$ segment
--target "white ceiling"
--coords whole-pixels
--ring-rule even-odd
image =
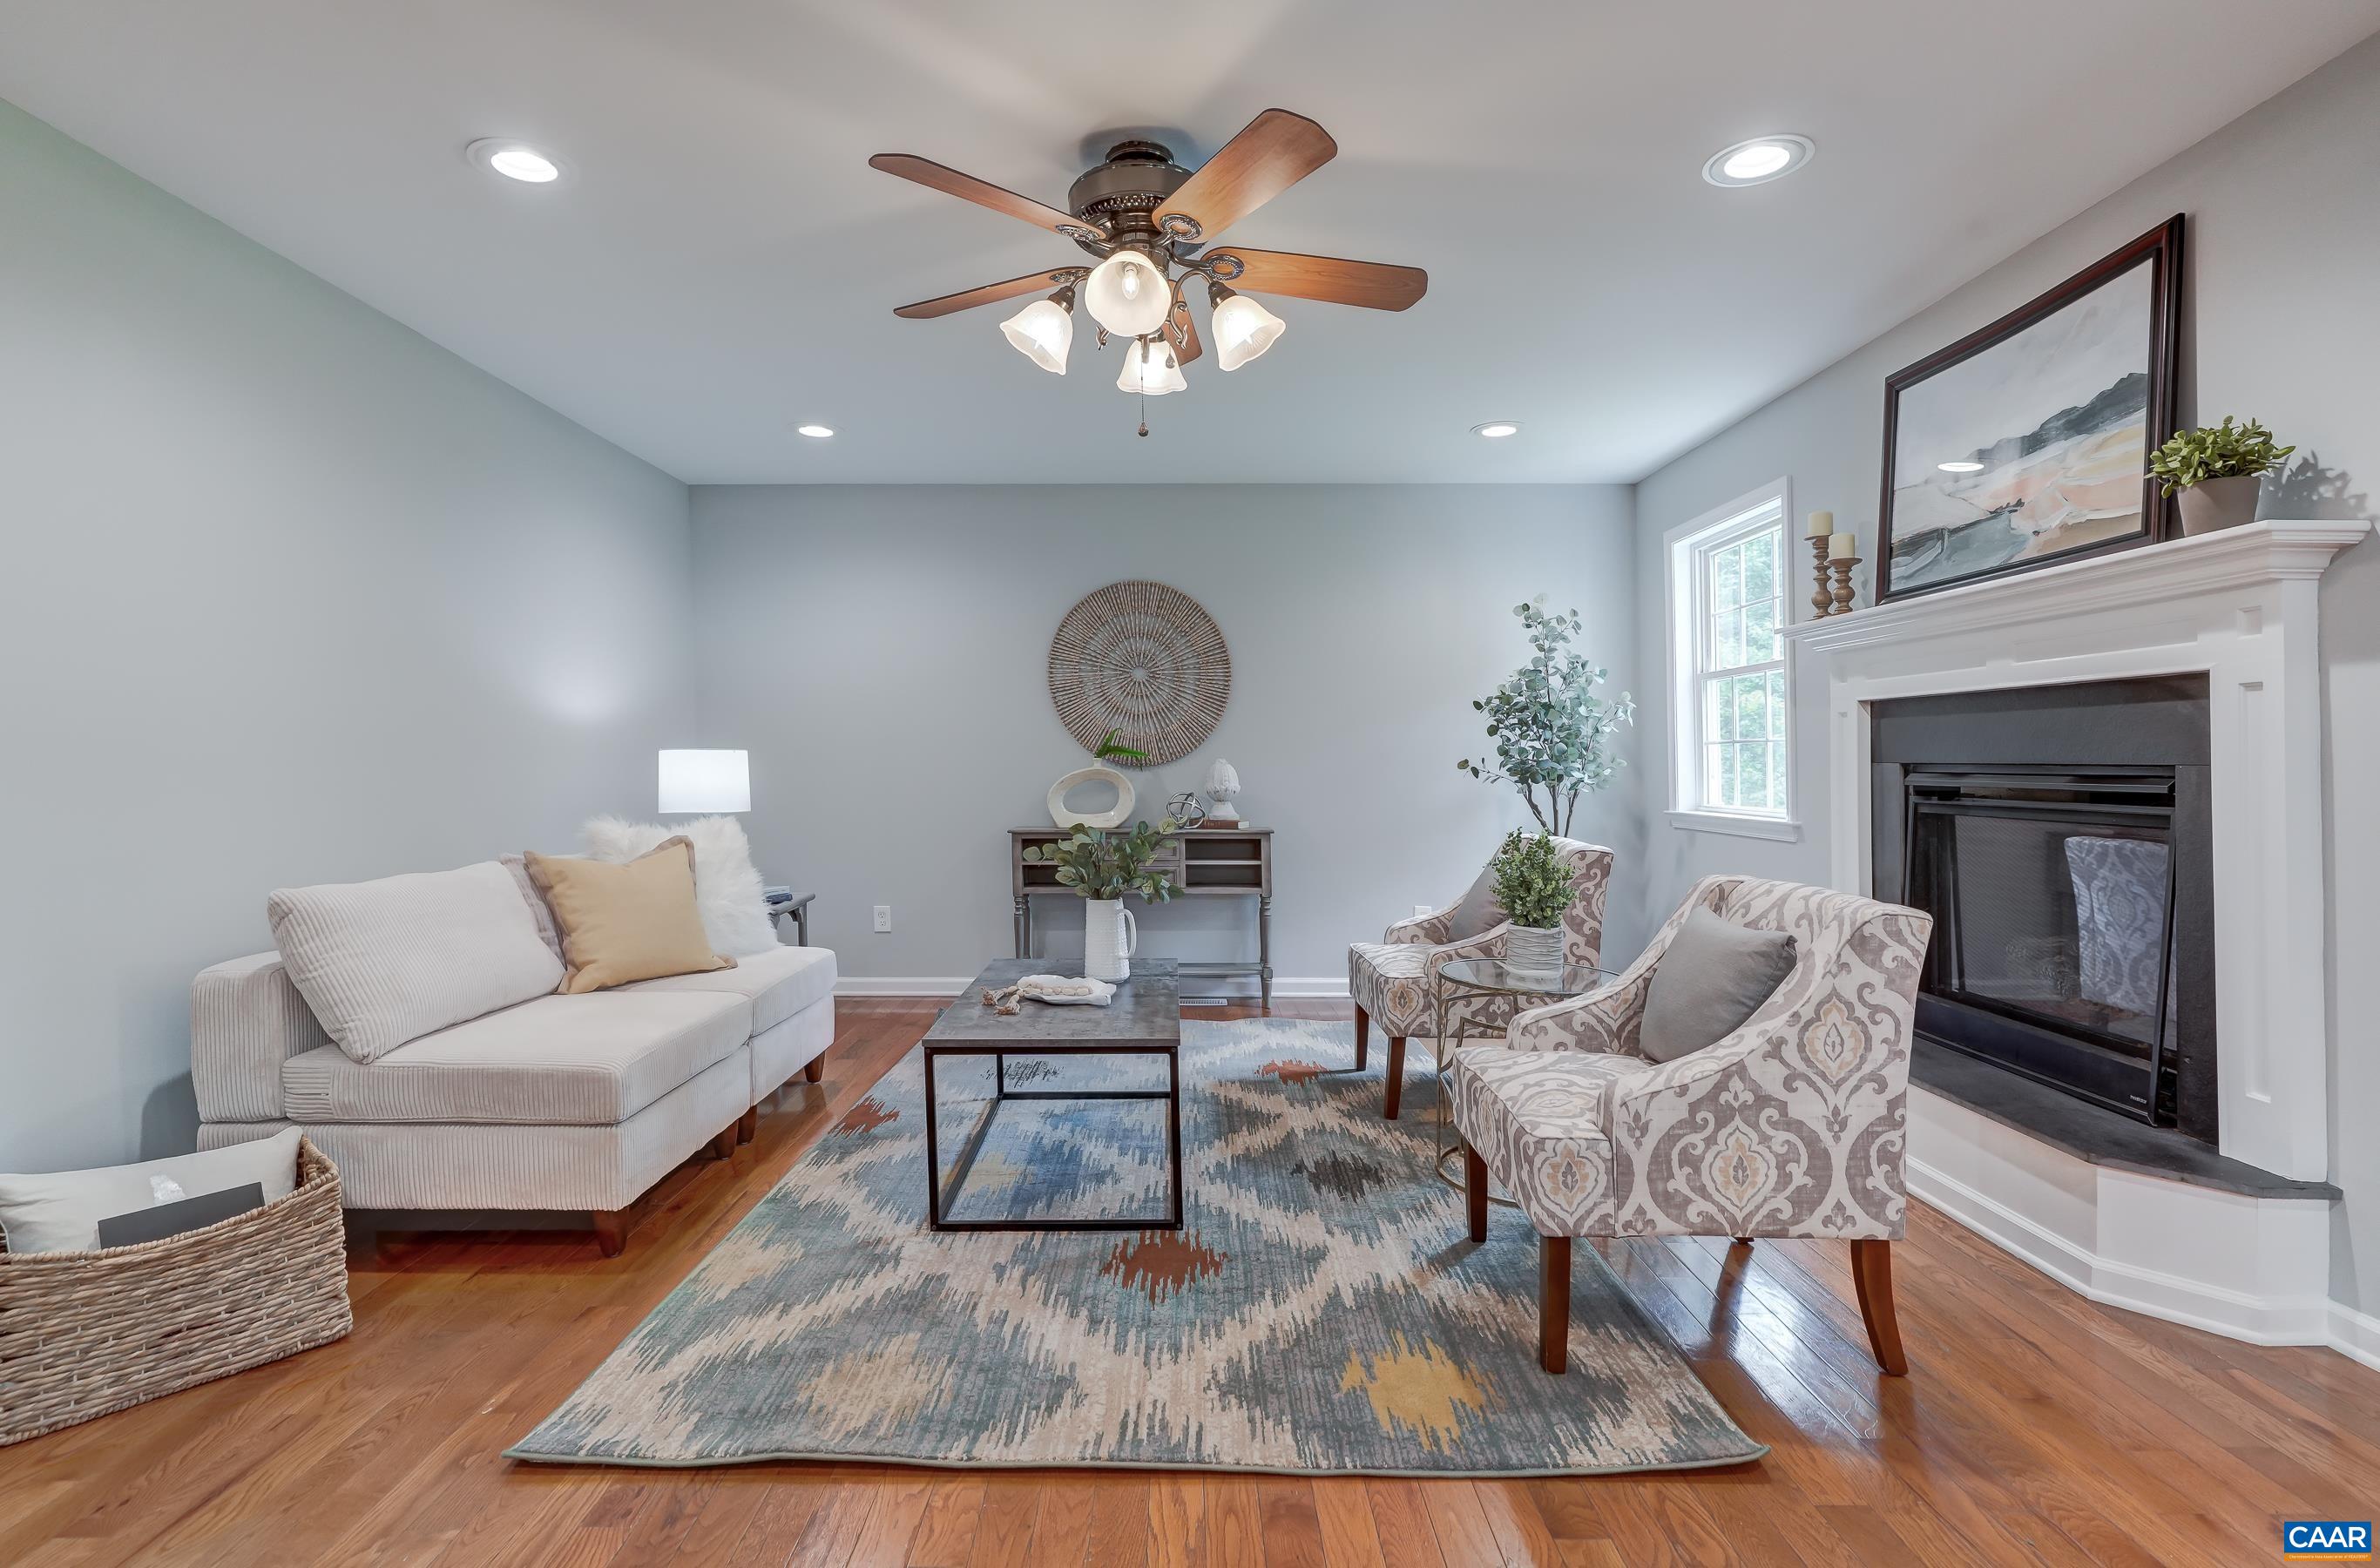
[[[689,481],[1629,481],[1886,328],[2380,28],[2380,0],[1787,0],[1469,5],[1352,0],[1162,5],[772,0],[22,0],[0,8],[0,94],[627,449]],[[1038,371],[1000,339],[1001,306],[927,322],[894,320],[892,306],[1081,258],[1062,240],[867,168],[871,152],[917,152],[1055,204],[1118,129],[1156,130],[1192,165],[1269,105],[1310,115],[1335,135],[1341,156],[1230,232],[1244,244],[1422,265],[1431,293],[1404,315],[1275,299],[1290,330],[1267,359],[1230,375],[1194,363],[1187,394],[1151,403],[1148,440],[1086,333],[1064,380]],[[1816,161],[1784,181],[1732,192],[1705,185],[1698,168],[1722,144],[1779,129],[1815,137]],[[554,149],[574,166],[563,186],[519,188],[466,164],[465,143],[501,134]],[[1467,432],[1491,417],[1524,420],[1521,437],[1490,444]],[[839,429],[829,443],[792,433],[809,419]]]

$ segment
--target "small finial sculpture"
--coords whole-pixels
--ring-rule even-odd
[[[1241,792],[1241,783],[1235,770],[1228,760],[1218,759],[1209,769],[1204,791],[1213,803],[1206,819],[1210,824],[1237,824],[1242,819],[1233,802]]]

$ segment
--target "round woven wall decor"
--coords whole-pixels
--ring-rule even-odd
[[[1153,582],[1127,580],[1097,590],[1078,602],[1061,621],[1049,653],[1049,687],[1058,713],[1071,735],[1087,750],[1096,750],[1111,729],[1120,743],[1148,752],[1147,760],[1111,759],[1119,767],[1147,767],[1175,761],[1203,744],[1220,721],[1232,683],[1229,651],[1219,627],[1194,599],[1172,588]]]

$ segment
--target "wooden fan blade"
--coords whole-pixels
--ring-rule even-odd
[[[1338,151],[1335,142],[1318,124],[1305,117],[1276,107],[1260,114],[1164,201],[1153,219],[1160,232],[1179,240],[1208,240],[1331,159]]]
[[[1027,294],[1050,291],[1082,279],[1087,269],[1072,267],[1051,269],[897,308],[893,314],[906,319],[929,319]]]
[[[1161,330],[1174,347],[1177,365],[1185,365],[1197,359],[1203,353],[1203,344],[1194,322],[1179,282],[1174,286],[1172,308]]]
[[[1071,214],[929,160],[907,154],[879,154],[869,158],[869,166],[1070,237],[1105,238],[1095,227]]]
[[[1420,268],[1222,246],[1199,256],[1201,265],[1213,265],[1216,275],[1232,287],[1250,292],[1283,295],[1389,310],[1402,310],[1419,300],[1427,291],[1427,276]],[[1235,260],[1240,270],[1231,270]]]

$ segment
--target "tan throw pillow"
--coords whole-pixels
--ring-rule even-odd
[[[713,954],[696,908],[692,843],[683,835],[672,837],[626,865],[526,853],[522,860],[529,877],[551,909],[561,936],[565,971],[559,991],[576,994],[650,978],[734,967],[735,960]]]

